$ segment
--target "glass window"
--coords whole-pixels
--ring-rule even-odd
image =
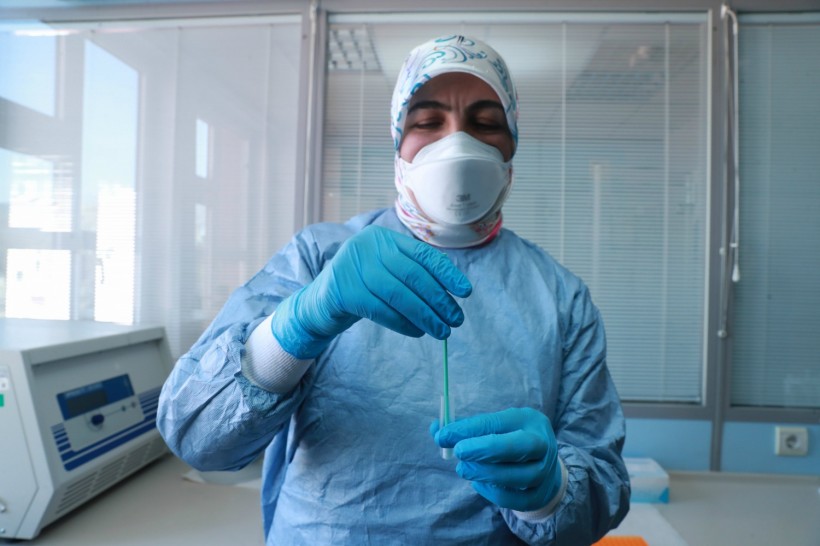
[[[820,284],[817,273],[820,268],[820,174],[820,101],[817,96],[820,84],[820,25],[817,14],[790,17],[752,16],[740,19],[739,50],[740,238],[739,266],[740,280],[734,286],[732,349],[732,404],[736,406],[761,406],[803,408],[820,408],[820,313]]]
[[[0,96],[34,111],[50,116],[55,114],[57,72],[57,37],[59,33],[47,25],[37,22],[4,23],[0,24]]]
[[[5,316],[17,318],[66,320],[70,316],[71,252],[63,250],[10,249],[6,250],[5,295]]]
[[[135,208],[139,97],[139,72],[91,40],[84,40],[85,60],[83,86],[82,131],[82,218],[90,220],[96,218],[96,224],[92,228],[96,236],[94,279],[94,320],[130,323],[134,321],[135,259]]]
[[[280,16],[160,20],[81,23],[62,23],[56,28],[38,23],[9,23],[0,28],[0,94],[11,100],[0,101],[5,149],[0,151],[0,283],[4,283],[1,315],[165,324],[175,356],[189,348],[237,286],[245,281],[291,238],[296,223],[297,173],[300,160],[298,121],[301,97],[302,27],[300,15]],[[60,80],[53,102],[65,105],[66,115],[48,117],[13,97],[37,98],[43,89],[55,94],[54,77]],[[27,78],[16,80],[13,93],[7,81],[23,65]],[[32,26],[42,42],[35,47],[22,38],[33,40]]]
[[[70,178],[61,176],[59,172],[55,172],[55,163],[48,159],[11,151],[0,148],[0,175],[7,185],[4,201],[8,202],[8,226],[12,228],[23,228],[34,229],[46,232],[70,232],[72,224],[72,204],[73,190]]]

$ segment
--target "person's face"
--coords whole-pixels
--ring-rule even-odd
[[[417,91],[408,105],[408,113],[400,148],[400,157],[410,163],[420,149],[450,134],[460,131],[464,132],[477,139],[498,149],[502,154],[504,161],[509,161],[513,155],[514,143],[506,119],[503,107],[495,91],[485,82],[477,77],[467,73],[453,72],[434,77]]]

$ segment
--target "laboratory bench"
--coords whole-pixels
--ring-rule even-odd
[[[660,513],[680,534],[692,546],[820,546],[820,476],[759,475],[722,472],[670,472],[670,503],[654,505]]]
[[[43,529],[37,537],[28,541],[16,541],[15,546],[86,546],[165,546],[212,545],[259,546],[263,544],[259,491],[247,488],[194,482],[182,478],[191,468],[173,455],[167,455],[137,472]],[[7,546],[1,539],[0,545]]]
[[[15,542],[35,546],[146,546],[176,546],[221,544],[260,546],[263,542],[258,488],[194,481],[182,477],[193,474],[189,466],[168,454],[44,529],[34,540]],[[650,546],[820,546],[820,477],[692,472],[670,472],[670,502],[666,504],[634,504],[627,519],[613,534],[642,535]]]

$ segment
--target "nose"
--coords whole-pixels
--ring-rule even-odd
[[[459,116],[453,113],[451,113],[447,118],[443,126],[443,130],[444,136],[460,131],[465,132],[467,131],[467,125],[466,120]]]

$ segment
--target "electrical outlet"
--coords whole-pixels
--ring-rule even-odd
[[[781,456],[804,456],[808,454],[808,429],[805,427],[791,427],[777,426],[775,429],[775,454]]]

